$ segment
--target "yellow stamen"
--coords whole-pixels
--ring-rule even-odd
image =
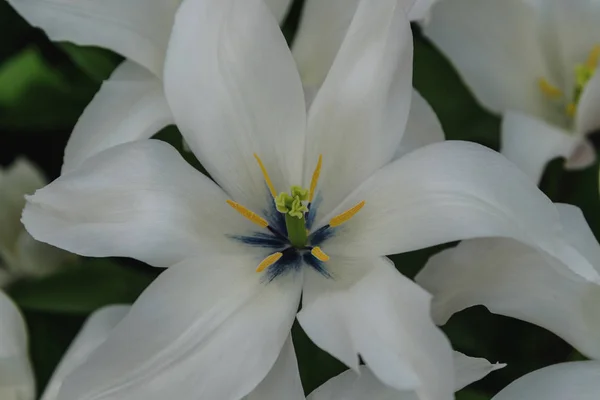
[[[268,256],[262,261],[261,261],[256,270],[256,272],[261,272],[275,263],[281,258],[283,254],[281,252],[277,252]]]
[[[325,262],[329,260],[330,258],[329,256],[320,249],[320,247],[315,247],[311,250],[311,254],[320,261]]]
[[[264,228],[268,227],[268,222],[263,218],[251,211],[245,207],[231,200],[226,200],[229,205],[243,216],[252,222]]]
[[[554,99],[560,98],[562,95],[562,93],[560,89],[550,83],[545,79],[541,77],[538,81],[538,84],[541,91],[548,97]]]
[[[262,161],[256,153],[254,153],[254,156],[259,165],[260,168],[262,172],[267,185],[268,186],[271,193],[274,198],[277,196],[275,189],[266,169]]]
[[[365,201],[361,201],[360,203],[338,215],[330,220],[329,224],[331,227],[335,227],[341,225],[349,220],[357,214],[365,205]]]
[[[310,187],[309,202],[312,202],[314,197],[315,192],[320,174],[322,165],[322,155],[319,155],[318,162],[313,174],[311,181]]]
[[[571,102],[566,107],[566,112],[569,117],[573,117],[576,115],[577,107],[575,103]]]
[[[588,68],[593,70],[597,67],[600,60],[600,45],[596,45],[591,51],[589,55],[587,60],[586,65]]]

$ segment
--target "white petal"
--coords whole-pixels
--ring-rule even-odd
[[[402,137],[409,112],[412,89],[412,34],[401,3],[396,0],[386,0],[375,2],[363,0],[359,5],[348,32],[324,83],[313,102],[309,111],[306,164],[304,175],[306,187],[309,184],[319,156],[323,155],[322,166],[317,195],[322,200],[318,208],[317,217],[328,213],[366,178],[383,165],[391,161]]]
[[[547,197],[517,168],[497,153],[475,143],[452,141],[447,141],[427,146],[412,152],[380,170],[344,201],[330,216],[340,213],[365,200],[365,205],[352,219],[334,230],[334,235],[323,244],[324,251],[329,254],[358,255],[377,255],[401,253],[466,238],[494,236],[512,237],[548,247],[550,252],[555,246],[560,227],[556,209]],[[330,218],[326,218],[321,224],[325,224]]]
[[[411,104],[406,129],[399,146],[394,157],[396,159],[418,148],[434,143],[443,141],[445,137],[441,124],[435,113],[427,101],[415,90],[413,90]]]
[[[277,360],[266,377],[244,400],[305,400],[303,387],[300,378],[297,361],[291,335],[290,335],[285,343]]]
[[[138,63],[157,75],[161,75],[168,41],[175,13],[179,5],[180,0],[43,0],[10,0],[9,3],[32,25],[42,28],[52,40],[72,42],[76,44],[104,47]]]
[[[359,366],[359,374],[352,370],[348,370],[337,376],[329,380],[314,391],[307,398],[307,400],[406,400],[420,400],[418,396],[413,392],[402,392],[385,385],[377,379],[370,369],[365,366]]]
[[[558,364],[535,371],[515,381],[491,399],[494,400],[564,400],[568,399],[587,400],[597,400],[600,396],[600,363],[593,361],[584,361]]]
[[[21,213],[25,204],[25,194],[31,194],[36,190],[44,186],[46,182],[41,172],[30,162],[23,158],[19,158],[6,169],[0,169],[0,251],[4,260],[9,268],[15,267],[18,262],[16,253],[14,254],[15,248],[23,229],[20,219]]]
[[[135,258],[155,266],[168,266],[193,255],[235,250],[237,246],[234,241],[226,238],[226,234],[240,234],[251,224],[226,204],[226,194],[205,176],[186,163],[171,145],[155,140],[145,140],[119,145],[89,158],[77,169],[62,176],[29,198],[23,214],[23,223],[33,237],[41,241],[77,254],[95,257],[118,256]]]
[[[203,1],[185,0],[178,14],[169,48],[165,77],[165,90],[178,126],[189,145],[209,173],[232,198],[251,208],[264,207],[269,196],[263,176],[253,154],[260,156],[273,182],[276,191],[287,191],[290,185],[301,184],[306,115],[302,87],[294,62],[277,22],[262,0],[211,0]]]
[[[341,46],[358,6],[360,0],[305,0],[301,18],[293,46],[293,53],[300,71],[304,85],[314,90],[318,89],[325,79]],[[410,20],[419,20],[426,16],[431,5],[436,0],[397,0],[398,5],[402,7]]]
[[[568,158],[581,141],[581,136],[566,131],[556,126],[531,116],[516,112],[507,112],[503,117],[501,129],[501,153],[520,168],[524,172],[529,175],[534,183],[539,183],[547,163],[558,157]]]
[[[82,366],[65,380],[58,397],[65,400],[118,399],[138,400],[177,399],[204,399],[237,400],[251,392],[265,377],[277,359],[289,333],[299,303],[302,275],[292,273],[278,278],[271,282],[264,282],[255,270],[258,260],[247,256],[204,256],[196,259],[190,259],[167,269],[143,293],[123,320]]]
[[[360,0],[305,0],[301,17],[292,50],[304,85],[316,91],[323,83],[343,42]]]
[[[592,78],[585,87],[582,93],[578,104],[576,118],[576,128],[578,132],[585,134],[591,133],[600,129],[600,113],[597,112],[600,101],[600,69],[597,69]]]
[[[283,22],[284,17],[285,17],[289,10],[292,0],[265,0],[265,2],[272,12],[278,21]]]
[[[506,367],[506,364],[492,364],[484,358],[475,358],[469,357],[459,352],[454,351],[454,362],[456,379],[455,388],[455,392],[483,378],[493,371]]]
[[[33,400],[35,395],[35,386],[33,374],[28,358],[28,346],[27,333],[25,323],[19,311],[12,301],[0,290],[0,397],[3,399]]]
[[[452,353],[449,343],[443,334],[433,323],[430,316],[430,295],[414,283],[396,271],[392,263],[384,258],[367,258],[347,259],[333,256],[326,266],[333,278],[327,278],[308,270],[305,275],[306,280],[303,295],[303,307],[298,316],[299,323],[314,343],[358,371],[358,353],[376,376],[386,384],[400,390],[415,390],[422,400],[451,399],[454,386]]]
[[[537,18],[536,9],[522,0],[453,0],[440,2],[433,8],[430,22],[426,26],[424,32],[453,63],[467,84],[484,106],[498,113],[511,109],[539,116],[553,113],[550,109],[553,103],[544,97],[538,86],[538,79],[543,78],[550,79],[549,73],[546,69],[541,46],[537,39]]]
[[[117,68],[109,79],[105,81],[100,89],[79,119],[70,138],[65,150],[63,173],[79,166],[87,158],[101,151],[116,145],[136,140],[149,138],[161,129],[172,122],[171,112],[164,96],[161,81],[146,70],[129,61],[125,61]]]
[[[455,248],[444,251],[432,257],[415,279],[433,295],[433,319],[440,324],[445,323],[453,313],[480,303],[488,308],[491,312],[520,319],[540,326],[553,332],[574,346],[583,353],[592,357],[600,357],[600,314],[597,305],[600,300],[600,285],[587,281],[548,255],[510,239],[478,239],[463,242]]]
[[[587,222],[581,210],[577,207],[572,205],[557,203],[556,207],[558,211],[563,229],[564,238],[582,254],[590,263],[594,267],[600,272],[600,246],[595,236]]]
[[[76,370],[89,356],[95,349],[107,339],[109,334],[116,325],[120,322],[130,309],[130,306],[118,305],[114,306],[107,306],[93,313],[88,319],[72,343],[54,372],[42,396],[42,400],[56,400],[63,381],[68,375]]]

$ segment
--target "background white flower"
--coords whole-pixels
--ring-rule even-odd
[[[566,168],[584,168],[595,161],[595,151],[585,136],[600,128],[598,105],[600,97],[600,74],[595,74],[600,56],[600,4],[594,1],[582,0],[555,1],[533,0],[447,0],[434,5],[430,22],[423,31],[451,60],[467,84],[484,106],[495,112],[503,114],[502,138],[502,153],[517,164],[537,182],[540,178],[547,162],[558,156],[567,158]]]
[[[0,287],[20,278],[27,277],[40,277],[54,272],[69,259],[68,253],[46,244],[34,240],[24,228],[20,220],[22,211],[25,205],[25,195],[32,194],[47,183],[38,169],[32,164],[23,158],[19,158],[6,168],[0,168]]]
[[[544,327],[564,339],[588,357],[600,360],[600,278],[600,247],[579,209],[571,205],[556,204],[562,223],[563,236],[571,245],[573,250],[593,266],[598,275],[594,276],[585,275],[578,271],[578,258],[562,262],[540,249],[510,239],[489,238],[464,241],[454,248],[446,250],[432,257],[415,279],[434,296],[432,307],[434,319],[438,324],[444,324],[454,313],[480,303],[494,313],[516,318]]]

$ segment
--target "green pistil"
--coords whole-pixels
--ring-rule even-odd
[[[292,186],[290,190],[291,195],[282,191],[275,199],[276,209],[280,212],[285,214],[285,220],[288,233],[288,238],[294,247],[300,248],[305,247],[307,240],[305,214],[308,210],[307,206],[301,202],[308,200],[309,191],[299,186]]]

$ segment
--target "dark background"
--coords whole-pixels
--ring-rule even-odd
[[[103,49],[78,47],[67,43],[52,43],[41,30],[30,27],[4,0],[0,0],[0,148],[0,164],[5,167],[22,154],[39,166],[50,181],[59,175],[64,147],[75,122],[102,83],[122,58]],[[21,282],[9,288],[8,292],[23,310],[30,330],[31,355],[38,381],[38,393],[42,390],[59,359],[89,313],[100,306],[113,303],[132,302],[160,271],[131,260],[103,259],[82,259],[77,264],[45,280]],[[471,355],[508,363],[508,367],[491,375],[459,393],[459,399],[487,399],[517,377],[546,365],[582,357],[559,338],[541,328],[519,321],[491,314],[479,306],[456,315],[444,328],[456,349]],[[432,105],[441,121],[448,139],[471,140],[498,150],[499,138],[499,118],[486,112],[474,99],[446,59],[420,34],[418,26],[413,26],[415,37],[414,85]],[[555,160],[546,171],[541,187],[553,201],[575,204],[581,208],[595,233],[600,233],[598,181],[598,164],[581,172],[564,172],[561,160]],[[308,393],[329,378],[346,368],[314,346],[296,325],[294,338],[305,388]],[[437,248],[392,257],[401,272],[412,277]],[[284,25],[285,36],[292,41],[303,1],[296,1]],[[176,129],[172,126],[159,134],[159,138],[166,140],[180,148],[181,140]]]

